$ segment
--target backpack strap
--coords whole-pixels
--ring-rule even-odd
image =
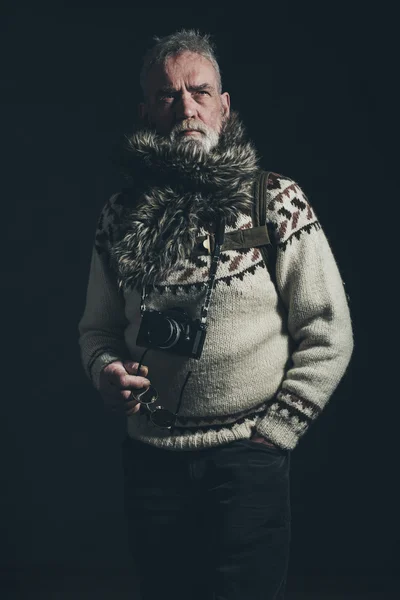
[[[253,219],[255,227],[262,225],[266,226],[268,233],[268,239],[266,243],[259,248],[270,275],[271,280],[276,288],[276,269],[277,247],[275,238],[274,229],[271,223],[267,223],[267,203],[269,198],[268,185],[270,172],[265,171],[261,171],[254,184],[254,197],[255,201],[253,205]]]
[[[223,250],[235,250],[258,247],[261,252],[264,262],[269,273],[271,280],[276,288],[276,255],[277,247],[273,225],[267,222],[267,205],[269,197],[268,186],[270,172],[261,170],[254,183],[254,199],[252,213],[254,227],[250,229],[238,230],[225,233]],[[214,244],[213,235],[209,236],[199,236],[197,239],[197,244],[194,250],[194,254],[199,255],[212,253]]]
[[[253,216],[255,225],[266,224],[266,215],[267,195],[268,179],[270,173],[265,171],[261,171],[258,177],[256,178],[254,186],[254,195],[255,201],[253,207]]]
[[[261,247],[269,242],[269,237],[267,227],[264,225],[262,226],[253,227],[249,229],[237,230],[225,233],[223,248],[223,250],[239,250],[248,248]],[[215,243],[214,238],[214,234],[207,236],[199,236],[195,239],[197,245],[194,250],[196,254],[211,254],[213,251]]]

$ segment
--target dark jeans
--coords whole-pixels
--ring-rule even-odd
[[[130,546],[139,577],[142,600],[161,600],[168,597],[178,600],[283,600],[289,553],[290,531],[289,469],[291,453],[247,440],[238,441],[216,448],[181,452],[155,448],[128,438],[122,443],[125,484],[125,506]]]

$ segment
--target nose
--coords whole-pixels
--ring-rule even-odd
[[[183,120],[195,117],[197,112],[196,108],[196,104],[190,93],[183,93],[176,105],[176,120]]]

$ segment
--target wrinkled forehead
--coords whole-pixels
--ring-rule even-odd
[[[200,55],[190,52],[183,52],[166,60],[164,64],[159,64],[153,65],[148,74],[146,84],[146,89],[147,95],[152,96],[163,88],[170,89],[180,90],[184,87],[195,86],[207,84],[218,90],[218,85],[217,74],[213,65],[208,59]]]

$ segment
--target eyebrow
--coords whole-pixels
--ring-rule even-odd
[[[201,83],[203,84],[194,85],[190,85],[187,89],[192,92],[199,91],[208,90],[213,92],[214,88],[211,84],[205,83]],[[178,92],[179,91],[175,88],[170,86],[164,86],[158,91],[157,96],[167,93],[173,94],[177,94]]]

